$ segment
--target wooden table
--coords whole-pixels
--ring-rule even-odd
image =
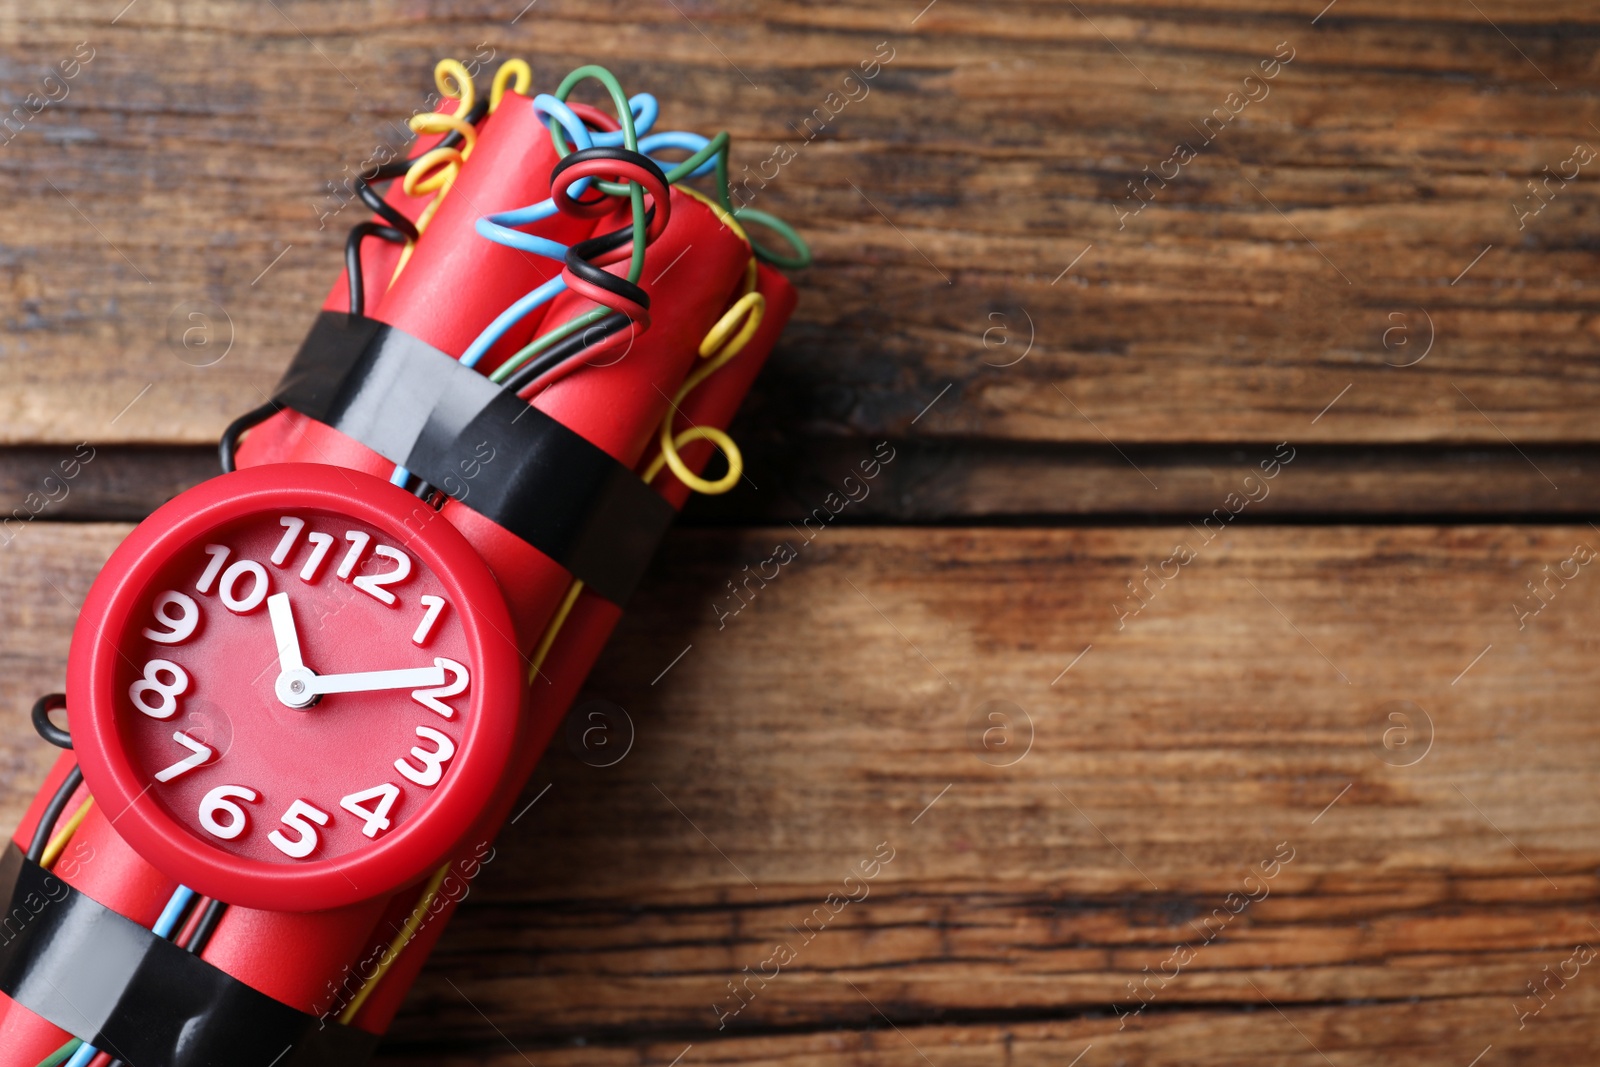
[[[755,486],[689,509],[584,696],[623,708],[634,727],[626,758],[602,768],[558,742],[382,1051],[382,1064],[968,1064],[1577,1064],[1600,1051],[1597,893],[1600,870],[1596,719],[1600,473],[1595,254],[1600,20],[1591,4],[1460,0],[1214,3],[734,2],[346,3],[74,2],[4,8],[3,98],[14,107],[76,54],[68,95],[7,129],[0,280],[6,299],[0,498],[11,512],[80,441],[95,449],[66,496],[4,527],[2,820],[14,824],[52,756],[27,727],[26,703],[60,684],[75,605],[130,521],[215,469],[210,444],[230,416],[261,402],[335,276],[348,212],[328,220],[327,185],[399,137],[438,56],[528,57],[542,86],[591,58],[662,97],[667,127],[732,130],[741,164],[792,154],[754,202],[798,224],[817,248],[797,316],[739,426]],[[880,441],[894,454],[866,496],[808,539],[800,524]],[[787,540],[798,557],[729,618],[726,584]],[[892,54],[847,103],[845,73]]]

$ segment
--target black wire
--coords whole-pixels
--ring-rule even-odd
[[[56,747],[70,750],[73,746],[69,731],[55,725],[49,716],[51,712],[65,707],[66,701],[64,694],[56,693],[40,697],[33,706],[32,713],[33,724],[40,737]]]
[[[346,268],[349,285],[349,312],[353,315],[364,315],[364,283],[360,252],[362,241],[369,236],[375,236],[392,243],[403,244],[407,241],[406,235],[396,228],[370,221],[366,221],[357,224],[352,228],[347,239],[345,249]]]
[[[596,323],[558,342],[526,363],[507,379],[504,387],[515,394],[545,372],[619,332],[632,321],[621,312],[614,312]],[[569,259],[574,252],[585,259],[591,259],[620,247],[632,239],[632,227],[626,226],[581,242],[569,249]],[[646,226],[654,218],[655,206],[651,204],[646,213]],[[609,278],[616,277],[602,271]]]
[[[576,358],[592,347],[630,325],[632,320],[622,313],[614,312],[592,325],[557,342],[519,368],[504,383],[504,389],[515,394],[545,372],[572,358]]]
[[[36,863],[40,861],[46,848],[50,835],[73,794],[82,783],[83,779],[81,768],[74,766],[46,807],[36,828],[26,853],[27,858]]]
[[[415,240],[420,234],[414,222],[400,212],[372,188],[365,180],[358,177],[356,181],[356,191],[366,205],[388,222],[391,226],[400,231],[410,240]]]
[[[584,249],[584,258],[591,260],[602,254],[613,250],[631,242],[633,233],[631,224],[603,234],[597,235],[579,243]],[[646,209],[645,222],[647,228],[653,222],[656,206],[652,204]]]
[[[586,246],[590,243],[586,241],[571,246],[565,255],[565,267],[574,275],[598,287],[647,309],[650,303],[648,294],[638,285],[588,262],[586,256],[596,254]]]
[[[225,902],[213,898],[208,904],[189,940],[184,947],[189,952],[198,956],[203,952],[228,906]]]
[[[564,262],[568,271],[587,282],[644,308],[649,308],[649,296],[639,285],[599,268],[589,261],[618,247],[631,236],[631,227],[579,242],[568,249]],[[640,153],[615,147],[597,147],[570,153],[552,169],[551,183],[553,187],[565,170],[579,163],[596,159],[628,163],[640,167],[659,179],[664,187],[668,182],[657,163]],[[583,204],[599,203],[595,201],[576,201]]]
[[[424,479],[419,477],[411,490],[414,496],[437,509],[440,505],[434,502],[439,490]]]
[[[236,468],[236,453],[239,437],[244,433],[278,412],[282,406],[276,400],[268,402],[246,413],[230,423],[223,433],[219,441],[219,451],[221,466],[224,473],[232,473]]]
[[[565,170],[580,163],[596,159],[630,163],[639,167],[657,179],[663,187],[670,184],[660,166],[646,155],[620,147],[599,146],[573,152],[562,158],[551,171],[551,186],[555,187],[558,178]],[[598,193],[593,200],[575,200],[574,202],[587,206],[592,206],[603,201],[608,194]]]
[[[168,936],[168,940],[175,940],[193,914],[195,908],[201,898],[199,894],[191,894],[175,921]]]

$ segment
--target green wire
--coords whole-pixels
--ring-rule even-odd
[[[574,69],[561,83],[553,95],[564,104],[577,84],[591,78],[600,82],[609,94],[617,111],[625,149],[637,152],[637,134],[629,101],[618,80],[608,69],[593,63]],[[629,194],[633,215],[633,246],[628,277],[629,283],[636,283],[642,274],[646,247],[646,225],[643,188],[632,181],[624,184],[594,182],[595,186],[612,195]],[[549,124],[554,145],[562,159],[571,152],[561,134],[559,123],[552,118]]]
[[[610,308],[596,308],[542,335],[520,350],[488,376],[491,381],[497,383],[503,382],[525,363],[560,340],[601,320],[610,314]]]
[[[787,257],[774,252],[752,239],[749,244],[757,257],[782,268],[799,269],[810,266],[812,262],[812,256],[809,246],[791,226],[771,214],[746,207],[736,208],[732,205],[728,176],[728,153],[724,150],[717,158],[716,176],[719,198],[725,210],[735,218],[749,219],[774,230],[789,243],[795,254]]]
[[[72,1057],[83,1044],[81,1039],[73,1038],[60,1048],[40,1062],[36,1067],[58,1067]]]
[[[813,257],[810,247],[790,225],[772,214],[748,207],[742,207],[729,212],[743,223],[754,222],[778,233],[794,250],[794,255],[786,256],[774,251],[751,238],[750,242],[752,249],[759,258],[782,269],[793,270],[805,269],[813,264]]]
[[[811,266],[813,259],[809,246],[792,226],[770,213],[747,207],[736,208],[732,205],[729,180],[729,134],[722,130],[701,149],[666,172],[668,185],[677,184],[714,156],[717,199],[728,214],[742,222],[752,222],[776,232],[790,247],[793,253],[785,256],[750,238],[751,249],[759,259],[784,269],[796,270]],[[603,84],[616,108],[626,149],[637,152],[637,134],[627,96],[613,73],[600,65],[591,64],[577,68],[568,75],[552,95],[565,103],[576,85],[591,78]],[[608,196],[629,196],[632,213],[632,252],[627,280],[636,284],[642,275],[648,230],[643,188],[636,182],[621,183],[594,179],[590,185]],[[496,383],[505,381],[529,360],[559,341],[604,319],[611,311],[603,307],[592,310],[536,338],[500,365],[489,377]],[[564,158],[574,150],[565,140],[565,132],[554,117],[547,123],[553,145],[559,156]]]

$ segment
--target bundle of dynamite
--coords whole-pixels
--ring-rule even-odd
[[[410,120],[418,141],[410,158],[372,169],[352,186],[373,214],[350,231],[343,274],[270,401],[231,423],[221,440],[222,473],[160,507],[114,552],[86,598],[71,642],[65,692],[42,697],[33,710],[40,737],[63,749],[0,864],[0,1067],[351,1066],[369,1058],[461,897],[451,886],[475,873],[687,494],[726,492],[742,478],[742,457],[725,430],[793,310],[796,292],[778,269],[807,266],[809,250],[782,221],[728,199],[728,136],[654,131],[659,105],[648,93],[628,98],[609,71],[588,65],[537,96],[525,61],[504,63],[482,96],[462,63],[446,59],[435,70],[442,105]],[[568,99],[588,79],[607,91],[610,109]],[[782,239],[781,252],[752,240],[751,224]]]

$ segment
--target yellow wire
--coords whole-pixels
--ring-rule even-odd
[[[353,999],[340,1014],[340,1022],[349,1025],[389,969],[415,935],[432,903],[436,898],[450,867],[448,863],[436,871],[427,883],[419,900],[400,931],[390,943],[388,951],[379,962],[371,978],[366,981]],[[529,676],[529,684],[541,666],[584,586],[582,581],[574,580],[543,636],[532,660]],[[82,818],[81,810],[69,828]]]
[[[699,355],[708,361],[688,377],[679,388],[662,420],[658,436],[660,452],[641,477],[648,483],[665,467],[694,491],[709,495],[727,492],[739,481],[743,472],[742,453],[728,434],[718,428],[693,426],[674,435],[671,426],[686,396],[710,376],[740,353],[759,329],[765,313],[765,297],[758,292],[750,292],[741,297],[713,326],[699,346]],[[729,468],[722,478],[712,482],[695,474],[681,458],[680,448],[695,440],[707,440],[724,453]]]
[[[80,806],[70,819],[52,838],[41,856],[40,865],[47,869],[51,869],[85,819],[94,802],[92,797],[88,797]]]
[[[340,1015],[340,1022],[349,1025],[390,967],[415,935],[450,869],[450,864],[446,863],[435,872],[426,885],[417,905],[408,916],[402,928],[390,944],[387,952],[379,962],[372,976],[362,987]]]
[[[550,650],[558,633],[585,585],[581,580],[574,580],[535,651],[531,660],[527,678],[528,684],[532,684]]]
[[[462,119],[476,103],[476,90],[471,76],[462,63],[453,59],[443,59],[435,66],[435,81],[441,95],[460,101],[454,115],[436,112],[413,116],[408,125],[416,133],[459,132],[463,138],[463,148],[436,148],[425,153],[409,168],[402,182],[402,188],[409,197],[434,193],[433,198],[416,221],[417,234],[423,233],[452,187],[463,164],[476,145],[476,131]],[[391,287],[408,264],[416,246],[413,240],[407,242],[389,282]]]
[[[527,62],[519,58],[506,61],[496,72],[492,84],[490,99],[489,114],[494,113],[499,107],[506,89],[506,84],[514,75],[515,79],[513,90],[520,95],[527,95],[532,83],[532,72]]]
[[[701,202],[713,211],[718,219],[748,245],[750,241],[748,234],[736,218],[718,203],[706,195],[691,187],[680,184],[673,187],[680,192],[684,193]]]
[[[434,73],[436,87],[443,96],[461,101],[458,114],[464,115],[471,110],[476,102],[476,91],[472,76],[463,63],[450,57],[436,62]]]
[[[466,146],[458,152],[462,159],[468,157],[475,146],[477,133],[475,127],[456,116],[433,112],[413,116],[408,122],[409,127],[416,133],[440,133],[455,132],[461,134]],[[420,185],[425,191],[439,185],[437,180],[430,185]]]

